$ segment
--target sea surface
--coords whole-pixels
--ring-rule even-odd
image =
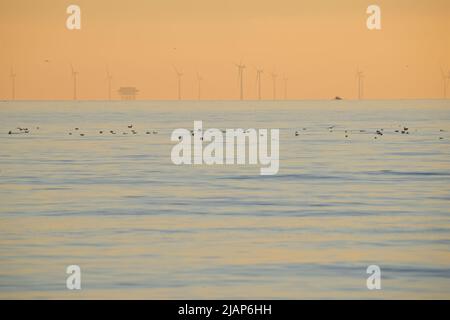
[[[317,299],[402,299],[425,298],[450,299],[450,100],[420,101],[227,101],[45,102],[0,102],[0,298],[69,299],[91,298],[122,299],[222,299],[226,298]],[[203,120],[203,128],[280,128],[280,169],[276,176],[260,176],[260,165],[174,165],[169,155],[175,143],[169,139],[175,128],[193,129],[193,120]],[[66,289],[66,268],[70,265],[79,265],[82,273],[82,290]],[[381,268],[381,290],[368,290],[366,269],[371,264]]]

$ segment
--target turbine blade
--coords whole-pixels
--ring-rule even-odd
[[[441,75],[444,79],[445,78],[445,74],[443,69],[442,66],[440,67]]]
[[[172,66],[177,75],[180,76],[180,71],[175,67],[177,66],[173,65]]]

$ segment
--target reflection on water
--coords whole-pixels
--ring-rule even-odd
[[[322,102],[26,102],[0,103],[0,298],[378,298],[450,298],[450,147],[450,103],[443,101],[403,101],[361,102]],[[194,120],[203,120],[204,128],[280,128],[280,172],[274,176],[259,176],[259,166],[174,166],[170,159],[170,133],[176,128],[192,128]],[[76,263],[82,268],[82,291],[74,292],[65,290],[65,267]],[[366,290],[366,267],[371,264],[380,265],[382,272],[382,291]],[[28,128],[29,133],[11,134],[19,128]],[[400,133],[407,126],[409,134]]]

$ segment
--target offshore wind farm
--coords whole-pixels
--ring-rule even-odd
[[[272,89],[271,98],[262,99],[262,85],[264,80],[269,81],[263,78],[264,68],[255,68],[255,76],[256,80],[254,84],[255,90],[255,94],[249,94],[245,97],[245,87],[244,74],[246,70],[246,65],[241,62],[235,65],[238,74],[236,84],[237,91],[236,100],[288,100],[288,78],[284,75],[282,79],[283,89],[283,93],[281,97],[277,96],[277,91],[278,73],[274,71],[269,74]],[[364,99],[366,74],[358,67],[355,74],[356,84],[355,89],[355,93],[345,99],[355,99],[360,100]],[[176,67],[172,66],[176,76],[176,95],[169,97],[163,100],[183,100],[182,78],[186,75]],[[78,89],[79,73],[70,62],[70,75],[72,83],[72,93],[71,98],[61,99],[64,100],[78,100]],[[450,81],[450,70],[445,71],[441,65],[440,70],[440,74],[443,91],[442,96],[437,95],[436,98],[448,99],[447,94]],[[113,97],[112,76],[107,66],[106,75],[107,93],[102,99],[101,97],[97,100],[114,100],[121,99],[120,95]],[[196,92],[196,96],[191,94],[186,100],[201,100],[202,94],[201,86],[204,79],[197,71],[195,79],[197,83]],[[11,93],[10,97],[3,100],[16,100],[16,73],[11,66],[9,76],[11,80]],[[329,100],[333,97],[342,97],[337,88],[334,95],[330,92]],[[223,97],[215,100],[234,100],[236,99]],[[104,87],[103,81],[97,84],[98,88]],[[297,97],[297,100],[308,100],[308,96],[302,99]],[[92,100],[92,98],[86,97],[82,100]],[[35,100],[31,97],[23,100]],[[438,69],[435,74],[438,75]],[[152,100],[151,98],[146,100]]]

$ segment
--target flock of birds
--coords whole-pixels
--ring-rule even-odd
[[[374,139],[378,139],[378,137],[382,136],[386,133],[385,132],[383,128],[379,129],[374,130],[376,131],[369,131],[364,129],[356,130],[358,132],[363,134],[366,133],[373,133],[374,135]],[[393,131],[395,133],[410,135],[410,131],[408,127],[400,126],[398,127],[400,128]],[[294,134],[296,137],[300,136],[301,131],[305,131],[308,129],[306,128],[302,128],[301,130],[297,130]],[[349,138],[350,131],[351,132],[355,132],[355,130],[344,130],[345,138]],[[329,126],[328,129],[329,132],[333,132],[336,127],[334,126]],[[439,136],[439,140],[443,140],[444,138],[445,137]],[[439,132],[443,133],[446,130],[440,129]]]
[[[135,135],[139,133],[134,129],[132,124],[131,124],[126,127],[130,130],[128,131],[122,131],[122,135],[129,135],[127,134]],[[116,135],[117,133],[117,132],[113,130],[109,130],[109,132],[104,131],[102,130],[98,131],[98,133],[102,135],[102,134],[106,134],[108,133],[112,135]],[[153,134],[158,134],[158,131],[152,130],[154,131],[150,131],[148,130],[144,133],[148,135]],[[79,131],[79,128],[77,127],[74,128],[75,131]],[[79,133],[80,136],[85,136],[85,134],[83,133]],[[71,135],[74,133],[70,132],[67,134]]]
[[[344,130],[345,138],[349,138],[350,132],[369,133],[374,133],[374,139],[377,139],[385,134],[385,130],[382,128],[374,131],[369,131],[364,129],[358,130]],[[24,134],[30,134],[30,129],[26,127],[18,127],[14,130],[9,130],[8,135]],[[122,135],[136,135],[139,133],[133,128],[133,124],[129,124],[127,127],[128,131],[126,130],[121,132]],[[408,127],[400,126],[399,125],[399,129],[393,130],[394,133],[409,135],[410,131]],[[72,131],[68,132],[68,135],[72,135],[77,134],[82,137],[86,136],[86,134],[81,132],[79,127],[75,127]],[[100,129],[97,133],[101,135],[106,134],[115,135],[119,133],[113,130],[105,131]],[[158,134],[158,131],[154,130],[146,130],[145,135]],[[301,131],[307,131],[307,128],[303,128],[300,130],[296,130],[294,134],[297,137],[301,135]],[[328,129],[329,132],[333,132],[336,126],[329,126]],[[443,140],[445,138],[443,136],[439,136],[439,140]],[[440,134],[446,131],[440,128]],[[194,136],[194,132],[192,129],[191,132],[192,136]],[[35,129],[39,131],[40,127],[37,127]],[[224,133],[225,133],[225,130],[220,130]],[[181,137],[178,138],[181,139]]]
[[[16,134],[21,134],[23,133],[28,134],[30,132],[28,128],[17,127],[16,129],[20,131],[14,131],[10,130],[8,133],[9,135]],[[37,130],[39,130],[39,127],[36,127]]]
[[[28,128],[17,127],[15,130],[9,130],[8,134],[10,135],[21,134],[26,134],[30,133],[30,129]],[[121,131],[122,135],[126,135],[130,134],[133,135],[137,135],[138,133],[134,128],[133,130],[133,125],[131,124],[126,127],[130,130],[126,131]],[[67,135],[72,135],[77,134],[82,137],[86,136],[86,134],[82,132],[80,132],[80,127],[76,127],[72,130],[76,132],[69,131]],[[107,131],[101,130],[100,129],[97,133],[101,135],[106,134],[116,135],[118,132],[111,130]],[[148,135],[154,134],[158,134],[158,131],[154,130],[150,131],[151,130],[148,130],[144,133]],[[40,129],[40,127],[36,127],[36,131]]]

